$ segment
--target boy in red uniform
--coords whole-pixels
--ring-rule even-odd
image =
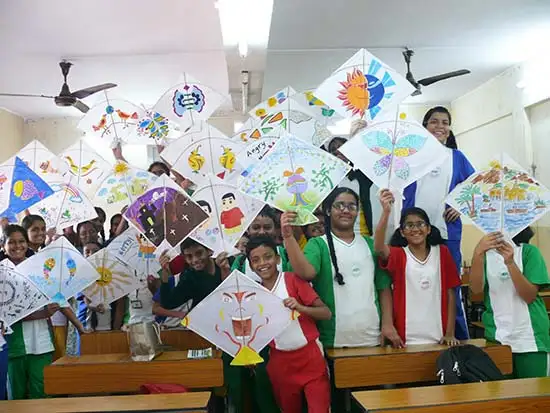
[[[282,413],[301,413],[303,396],[305,395],[309,413],[328,413],[330,409],[330,384],[327,367],[319,339],[319,333],[315,323],[316,320],[329,320],[332,316],[331,311],[320,299],[309,283],[301,279],[292,273],[279,272],[278,267],[280,260],[274,240],[269,237],[252,237],[247,244],[247,255],[251,268],[262,280],[262,285],[284,300],[284,305],[300,314],[298,318],[292,321],[288,328],[270,343],[270,354],[267,370],[274,392],[275,397]]]

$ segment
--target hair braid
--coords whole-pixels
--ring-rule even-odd
[[[331,227],[331,219],[329,214],[325,218],[325,233],[329,249],[332,264],[334,267],[335,273],[334,277],[339,285],[345,285],[344,281],[343,276],[340,272],[337,261],[336,252],[335,254],[334,244]]]

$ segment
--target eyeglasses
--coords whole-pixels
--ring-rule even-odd
[[[354,203],[335,202],[331,207],[342,212],[346,210],[346,209],[350,212],[356,212],[358,209],[358,204]]]
[[[427,223],[423,221],[418,221],[420,222],[410,222],[403,225],[402,228],[405,231],[411,231],[415,229],[422,229],[420,230],[427,228]]]

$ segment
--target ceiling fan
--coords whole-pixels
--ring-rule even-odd
[[[404,49],[403,54],[407,67],[406,79],[417,89],[411,96],[416,96],[422,94],[421,86],[428,86],[434,83],[445,80],[451,78],[469,74],[471,73],[470,70],[464,69],[446,73],[421,79],[416,81],[411,71],[410,65],[412,56],[414,56],[414,51],[407,48]]]
[[[73,64],[67,61],[63,61],[59,63],[63,75],[64,81],[60,92],[58,96],[27,94],[0,93],[0,96],[19,97],[37,97],[53,99],[56,105],[62,107],[67,107],[72,106],[84,113],[88,112],[89,108],[87,105],[80,100],[98,92],[118,86],[113,83],[107,83],[90,87],[73,92],[71,92],[67,83],[67,78],[70,68]]]

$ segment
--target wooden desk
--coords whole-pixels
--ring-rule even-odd
[[[334,361],[335,387],[344,389],[393,384],[427,382],[436,380],[436,360],[440,353],[449,347],[441,345],[419,345],[408,347],[404,349],[393,349],[389,347],[354,348],[326,350],[328,357]],[[511,347],[488,343],[483,339],[463,341],[464,344],[473,344],[485,350],[504,374],[513,373]]]
[[[92,355],[77,357],[62,357],[44,369],[45,392],[50,395],[114,393],[133,393],[138,392],[141,385],[148,383],[171,383],[180,384],[192,389],[204,389],[222,386],[224,381],[223,374],[223,364],[221,358],[221,352],[216,352],[215,357],[211,359],[191,360],[187,358],[187,351],[162,352],[155,360],[148,362],[133,362],[128,354],[116,354]]]
[[[540,378],[538,379],[527,379],[465,384],[389,390],[354,392],[353,396],[366,412],[373,413],[379,412],[388,413],[454,413],[477,412],[491,412],[500,411],[508,413],[515,412],[539,412],[550,411],[550,378]]]
[[[120,331],[107,331],[103,332],[97,332],[89,334],[81,335],[80,350],[81,355],[125,353],[129,353],[129,347],[127,339],[127,333]],[[191,331],[187,330],[165,330],[161,332],[161,337],[163,344],[169,345],[178,350],[201,349],[212,347],[210,343]]]
[[[183,411],[191,413],[206,413],[210,396],[209,392],[196,392],[192,393],[142,395],[126,396],[92,397],[64,398],[57,398],[33,400],[0,401],[0,412],[7,413],[82,413],[117,412],[176,411]]]

